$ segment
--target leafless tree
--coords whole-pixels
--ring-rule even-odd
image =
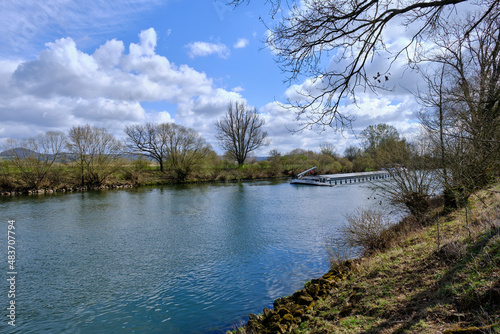
[[[500,173],[500,23],[497,12],[494,17],[489,17],[476,26],[474,21],[469,21],[464,25],[450,25],[444,34],[436,36],[436,44],[440,46],[440,51],[431,55],[428,59],[441,65],[442,69],[436,81],[427,80],[430,88],[422,101],[435,109],[427,109],[422,116],[423,124],[432,136],[439,129],[439,143],[445,165],[444,189],[454,190],[456,197],[454,206],[464,205],[472,192],[488,183],[491,177]],[[475,25],[475,29],[471,31],[471,25]],[[438,113],[433,112],[437,107]]]
[[[166,162],[167,166],[175,173],[175,177],[179,180],[184,180],[191,172],[197,168],[199,168],[206,158],[213,152],[210,145],[194,130],[174,123],[165,123],[162,124],[164,136],[165,136]]]
[[[83,187],[87,183],[92,186],[99,186],[103,184],[110,175],[122,166],[118,161],[120,156],[123,152],[122,143],[118,140],[104,128],[100,128],[92,127],[88,124],[84,126],[74,126],[69,131],[69,140],[67,146],[71,153],[75,155],[81,174],[81,182]]]
[[[429,151],[431,148],[430,143],[422,138],[417,144],[412,144],[405,141],[393,142],[382,155],[388,161],[405,161],[404,166],[394,166],[386,169],[392,176],[380,182],[373,182],[374,188],[380,191],[381,196],[387,198],[392,204],[401,206],[406,209],[414,216],[418,219],[422,219],[431,207],[431,198],[437,194],[440,184],[436,179],[433,166],[427,158]]]
[[[65,144],[66,139],[65,134],[61,132],[50,131],[46,133],[38,135],[34,137],[22,140],[11,140],[7,143],[8,149],[9,157],[12,162],[19,170],[22,178],[26,183],[29,188],[38,189],[42,184],[46,178],[49,172],[58,158]]]
[[[335,146],[332,143],[326,142],[320,144],[320,150],[322,154],[331,156],[333,158],[338,158],[338,154],[337,154]]]
[[[159,124],[149,123],[143,124],[145,125],[139,124],[125,127],[125,132],[127,136],[128,149],[135,153],[150,157],[158,162],[161,171],[164,171],[164,162],[167,152],[167,131],[170,126],[166,123]]]
[[[215,125],[217,130],[216,137],[223,149],[231,153],[239,165],[243,164],[249,153],[261,147],[269,144],[267,138],[267,132],[263,130],[265,122],[260,116],[255,109],[249,110],[244,103],[235,102],[234,106],[230,102],[225,116],[217,121]]]
[[[272,13],[277,14],[280,8],[283,15],[277,24],[269,28],[267,45],[277,56],[276,60],[291,82],[305,76],[312,79],[309,85],[296,92],[299,97],[289,101],[303,127],[319,126],[323,128],[330,126],[345,127],[353,119],[339,110],[346,98],[355,98],[358,87],[375,90],[381,82],[389,79],[389,68],[382,68],[376,73],[367,73],[367,66],[375,56],[385,52],[388,59],[394,60],[403,55],[407,57],[409,64],[418,62],[424,42],[436,34],[443,32],[454,19],[461,19],[466,16],[463,10],[458,11],[456,5],[463,3],[470,5],[470,22],[463,34],[467,35],[475,31],[478,26],[487,19],[500,17],[500,0],[440,0],[428,1],[408,0],[404,1],[376,0],[365,1],[361,0],[305,0],[300,2],[283,0],[267,0],[272,6]],[[398,50],[388,50],[388,41],[384,41],[384,33],[390,23],[401,23],[402,30],[411,28],[415,32],[408,43]],[[239,5],[246,0],[227,0],[231,5]],[[325,66],[324,56],[332,59],[330,66]]]
[[[446,66],[443,65],[436,71],[432,73],[421,73],[426,83],[427,90],[417,92],[417,98],[419,102],[424,108],[425,111],[421,111],[418,115],[421,123],[428,132],[430,138],[438,149],[438,154],[440,162],[438,167],[443,171],[443,184],[447,185],[448,179],[447,165],[446,158],[447,152],[444,134],[445,129],[451,126],[450,122],[450,118],[448,114],[448,102],[444,92],[446,89],[445,82]]]

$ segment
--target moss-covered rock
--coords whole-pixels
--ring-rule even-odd
[[[249,316],[249,320],[245,328],[247,333],[290,333],[302,322],[310,319],[309,313],[313,308],[316,301],[324,298],[329,295],[329,292],[337,287],[337,282],[345,280],[351,272],[355,268],[354,261],[347,261],[346,263],[331,270],[320,278],[312,280],[306,284],[304,288],[296,292],[291,296],[283,298],[277,298],[273,303],[273,310],[265,307],[262,315],[258,316],[253,314]],[[356,300],[356,296],[350,299]]]

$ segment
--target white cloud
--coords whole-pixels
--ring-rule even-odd
[[[127,51],[122,41],[113,39],[100,46],[91,54],[81,51],[72,38],[62,38],[47,44],[45,49],[41,51],[36,59],[29,61],[0,61],[0,142],[6,138],[21,138],[49,130],[57,130],[66,131],[69,127],[88,123],[98,126],[106,127],[116,135],[121,136],[125,125],[138,122],[153,121],[178,122],[209,134],[215,121],[226,109],[230,101],[243,99],[237,92],[231,92],[215,87],[212,79],[205,74],[185,65],[176,65],[155,52],[157,37],[153,28],[139,33],[139,42],[130,44]],[[148,111],[141,106],[141,102],[161,102],[162,100],[177,109],[157,111]]]
[[[245,38],[239,38],[235,44],[232,46],[236,49],[244,48],[248,46],[249,44],[249,40]]]
[[[155,50],[157,42],[157,35],[153,27],[143,31],[139,34],[140,42],[139,44],[131,43],[129,49],[129,53],[131,57],[135,58],[146,57],[150,57],[155,55]]]
[[[232,88],[232,91],[238,93],[239,93],[245,90],[245,89],[240,86],[239,86]]]
[[[96,62],[101,68],[110,69],[114,67],[119,65],[123,53],[125,48],[123,42],[115,39],[107,42],[101,46],[94,52],[93,57]]]
[[[188,54],[191,58],[209,56],[215,54],[221,58],[225,59],[229,58],[230,54],[229,48],[225,45],[221,43],[213,43],[197,41],[198,42],[192,42],[185,46],[188,48]]]
[[[47,49],[41,52],[36,60],[21,63],[12,75],[13,86],[24,93],[44,98],[59,96],[75,98],[100,98],[130,101],[146,101],[169,100],[177,103],[187,96],[207,93],[211,90],[212,82],[204,73],[195,70],[186,65],[176,66],[166,58],[155,54],[156,34],[152,28],[140,33],[140,44],[131,43],[128,54],[123,54],[123,42],[114,40],[109,41],[95,51],[92,56],[77,49],[75,42],[69,38],[64,38],[47,44]]]
[[[166,1],[158,0],[125,0],[115,1],[93,0],[82,1],[74,0],[47,0],[43,1],[33,0],[25,0],[21,1],[0,1],[0,13],[2,13],[2,23],[0,27],[0,55],[33,55],[40,46],[38,40],[48,40],[55,35],[60,36],[61,32],[71,35],[75,40],[85,38],[92,40],[94,36],[102,35],[130,24],[139,18],[141,13],[147,12],[162,5]]]

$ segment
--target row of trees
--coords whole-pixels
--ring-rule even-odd
[[[49,132],[23,140],[8,140],[6,152],[8,163],[13,165],[27,188],[38,189],[44,184],[55,166],[59,167],[58,174],[65,172],[60,168],[62,164],[73,169],[73,174],[77,173],[81,185],[95,187],[105,184],[106,180],[125,165],[138,158],[132,155],[137,148],[132,142],[138,132],[142,137],[155,135],[155,139],[149,142],[150,146],[141,147],[150,151],[146,156],[153,157],[157,154],[161,154],[160,164],[162,171],[165,163],[174,174],[176,179],[183,180],[198,163],[211,154],[215,154],[210,147],[195,131],[176,124],[165,123],[156,125],[150,124],[133,126],[126,129],[127,136],[127,143],[123,143],[105,129],[93,127],[89,125],[72,127],[67,135],[61,132]],[[158,139],[162,140],[159,151],[155,151]]]
[[[4,153],[8,160],[3,166],[4,172],[8,168],[8,164],[12,164],[19,173],[27,188],[38,189],[44,184],[54,167],[71,161],[78,171],[82,185],[98,186],[104,183],[107,177],[119,168],[118,160],[123,151],[122,143],[105,129],[92,127],[88,125],[72,127],[67,135],[61,132],[50,131],[44,134],[40,134],[34,137],[22,140],[8,140],[7,149]]]
[[[170,168],[176,171],[178,178],[183,179],[192,170],[198,167],[198,163],[208,156],[213,153],[211,147],[195,131],[176,124],[168,123],[156,124],[149,123],[142,125],[140,124],[126,127],[125,132],[127,136],[127,146],[132,153],[143,155],[155,160],[163,172],[165,161],[169,164]],[[265,121],[261,118],[256,109],[250,109],[243,103],[235,102],[229,104],[226,114],[214,124],[218,134],[216,136],[222,149],[226,151],[229,158],[235,160],[239,166],[243,165],[250,153],[261,147],[268,145],[267,132],[263,131]]]
[[[276,60],[291,82],[308,76],[311,86],[304,86],[288,104],[296,113],[302,127],[348,127],[351,119],[343,113],[341,107],[347,99],[356,101],[356,93],[367,88],[374,91],[387,88],[386,82],[391,80],[390,70],[396,61],[406,57],[409,68],[418,68],[424,76],[426,87],[415,93],[423,108],[420,118],[426,134],[415,144],[393,141],[394,149],[374,153],[372,147],[359,151],[354,147],[347,152],[347,156],[364,155],[368,160],[376,157],[377,164],[385,156],[397,160],[396,153],[405,157],[406,169],[395,169],[399,174],[389,190],[401,202],[425,202],[422,198],[428,198],[432,188],[429,180],[437,180],[444,191],[446,207],[456,207],[466,204],[470,195],[500,175],[500,0],[441,0],[426,2],[414,0],[399,2],[386,0],[366,2],[361,0],[345,1],[326,1],[304,0],[299,6],[293,1],[270,0],[272,17],[276,23],[270,24],[267,44],[277,56]],[[414,33],[407,38],[408,43],[397,49],[386,29],[395,24],[403,25],[402,31]],[[378,55],[390,60],[386,68],[378,66],[375,74],[370,72],[370,62]],[[246,1],[230,0],[230,4],[237,6]],[[424,169],[438,174],[421,173]]]
[[[123,144],[104,128],[97,128],[89,125],[72,127],[67,135],[61,132],[49,132],[23,140],[9,140],[7,144],[8,158],[17,169],[28,188],[38,189],[48,177],[49,173],[56,163],[72,162],[73,167],[77,167],[82,186],[99,186],[105,183],[108,178],[125,164],[126,157],[143,157],[158,163],[161,173],[168,169],[176,180],[185,180],[191,172],[199,168],[208,160],[213,159],[216,155],[209,144],[195,130],[172,123],[163,123],[159,124],[145,123],[125,127],[126,140]],[[250,111],[243,103],[231,103],[225,116],[216,122],[217,136],[222,148],[226,150],[230,159],[235,160],[241,167],[249,153],[262,146],[267,145],[267,133],[262,130],[264,123],[255,109]]]
[[[263,177],[272,177],[293,176],[312,166],[317,166],[321,173],[333,173],[372,170],[383,164],[383,153],[397,143],[404,142],[394,128],[383,124],[367,128],[364,132],[366,138],[362,148],[350,147],[345,151],[351,153],[342,158],[331,143],[322,143],[319,152],[300,149],[295,149],[287,153],[281,153],[276,149],[271,150],[270,155],[266,160],[259,161],[255,156],[249,156],[250,151],[244,152],[245,161],[229,148],[224,155],[219,157],[199,134],[191,129],[173,123],[146,123],[125,127],[126,141],[121,142],[105,129],[93,127],[89,125],[72,127],[67,134],[59,132],[49,132],[23,140],[11,140],[5,153],[8,157],[0,166],[0,176],[4,181],[7,174],[18,175],[25,188],[38,189],[52,183],[64,183],[85,186],[96,187],[104,184],[112,177],[119,175],[129,181],[142,175],[152,173],[156,175],[155,180],[169,178],[182,181],[189,178],[218,180]],[[260,132],[258,140],[264,143],[265,133]],[[250,119],[255,123],[255,111],[251,111]],[[374,133],[385,129],[387,133],[379,133],[378,138]]]

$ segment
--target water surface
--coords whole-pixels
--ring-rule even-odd
[[[1,238],[4,274],[7,274],[7,220],[15,218],[17,260],[16,327],[13,331],[4,315],[0,325],[0,332],[31,333],[222,333],[245,320],[248,314],[261,312],[263,307],[270,307],[275,298],[291,294],[312,278],[320,276],[329,269],[325,242],[345,220],[343,216],[361,205],[378,206],[380,199],[370,199],[373,194],[367,185],[357,184],[332,187],[295,186],[284,182],[261,181],[249,183],[211,184],[176,186],[31,197],[0,198],[1,224],[5,238]],[[0,301],[4,310],[8,305],[6,282],[2,287]]]

